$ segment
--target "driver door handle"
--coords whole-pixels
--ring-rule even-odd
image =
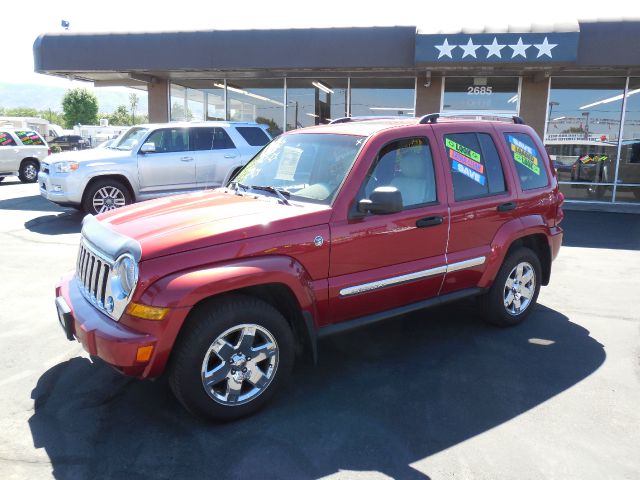
[[[517,205],[516,202],[512,201],[511,202],[507,202],[502,204],[497,207],[497,211],[502,212],[513,210],[515,209]]]
[[[184,162],[188,162],[193,160],[193,157],[185,156],[186,157],[181,157],[180,160]]]
[[[431,226],[434,226],[442,224],[443,220],[443,216],[433,216],[431,217],[427,217],[416,221],[416,226],[419,228],[423,228]]]
[[[237,155],[233,154],[226,154],[225,153],[224,158],[233,159],[231,158],[236,158]]]

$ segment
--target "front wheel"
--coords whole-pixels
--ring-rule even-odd
[[[499,326],[512,326],[520,323],[530,314],[536,302],[539,293],[541,277],[541,266],[538,257],[530,248],[520,247],[511,252],[505,259],[490,289],[480,300],[484,319],[489,323]]]
[[[109,211],[132,203],[132,199],[128,189],[122,182],[111,179],[99,180],[89,186],[82,203],[82,209],[87,213],[95,215]]]
[[[294,359],[294,345],[292,332],[285,318],[271,305],[255,298],[239,295],[229,295],[203,304],[194,311],[175,345],[169,372],[169,383],[176,397],[189,412],[210,419],[227,421],[254,413],[269,401],[290,375]]]
[[[18,177],[22,183],[33,183],[37,181],[39,166],[38,162],[34,160],[25,160],[21,165],[19,171]]]

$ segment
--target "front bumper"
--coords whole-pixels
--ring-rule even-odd
[[[68,339],[77,339],[91,356],[97,356],[126,375],[137,376],[144,376],[150,361],[139,362],[136,358],[139,347],[151,346],[156,347],[157,340],[154,335],[137,331],[113,320],[100,312],[83,297],[72,274],[68,274],[56,288],[56,304],[59,318],[64,319],[63,326]]]
[[[48,173],[44,171],[40,171],[38,175],[38,182],[41,196],[50,201],[58,204],[75,205],[80,205],[82,201],[82,196],[84,189],[84,181],[76,175],[67,173],[63,174]]]

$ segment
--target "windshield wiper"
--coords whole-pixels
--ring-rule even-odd
[[[286,205],[290,205],[290,204],[286,197],[290,197],[291,193],[284,189],[279,188],[272,186],[261,186],[253,185],[249,188],[256,190],[259,190],[268,192],[277,195],[282,202]]]
[[[249,191],[249,187],[239,182],[235,181],[229,184],[231,187],[231,185],[235,185],[235,188],[232,187],[235,193],[236,192],[237,193],[239,189],[240,188],[241,188],[245,191]]]

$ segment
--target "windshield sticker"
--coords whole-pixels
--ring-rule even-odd
[[[508,138],[514,160],[533,172],[533,173],[540,176],[540,170],[537,152],[535,149],[513,137],[509,135]]]
[[[479,173],[484,173],[484,166],[480,163],[476,162],[454,150],[450,149],[449,151],[449,155],[451,159],[468,167],[474,170]]]
[[[473,180],[481,185],[486,185],[486,177],[482,175],[468,167],[452,159],[452,170],[460,173]]]
[[[281,159],[275,178],[279,180],[294,180],[294,176],[297,168],[298,163],[303,152],[302,149],[290,146],[284,146]]]
[[[477,162],[481,162],[481,155],[473,150],[454,141],[449,139],[450,138],[445,138],[445,145],[449,148],[457,152],[462,155],[472,159]]]
[[[606,155],[585,155],[578,158],[584,164],[592,162],[603,162],[608,160],[608,156]]]
[[[12,137],[10,136],[6,133],[0,133],[0,145],[3,146],[7,145],[11,145],[14,143]]]

